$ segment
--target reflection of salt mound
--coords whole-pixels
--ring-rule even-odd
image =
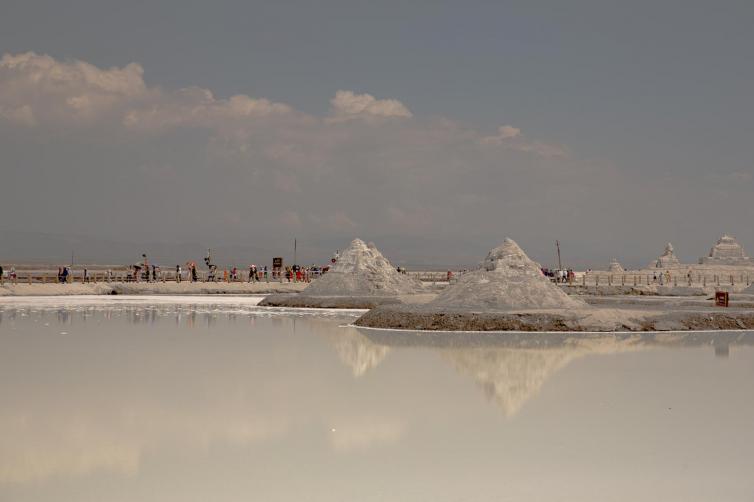
[[[377,345],[364,336],[352,329],[348,329],[339,333],[335,339],[335,348],[341,361],[351,368],[355,377],[359,377],[363,375],[368,371],[378,366],[387,355],[390,349],[386,346],[382,345]]]
[[[418,280],[399,273],[371,242],[369,246],[359,239],[354,239],[350,245],[340,256],[336,264],[325,274],[314,282],[302,292],[303,295],[318,296],[394,296],[415,293],[423,288]]]
[[[470,375],[481,387],[488,399],[495,401],[506,416],[514,416],[528,399],[536,395],[550,376],[581,354],[569,349],[550,350],[484,349],[449,350],[444,356],[459,372]]]
[[[639,350],[646,347],[639,338],[631,338],[620,341],[613,338],[600,338],[602,339],[579,340],[559,348],[545,349],[491,348],[478,348],[456,349],[444,351],[443,358],[447,360],[461,373],[471,376],[483,390],[486,396],[500,407],[505,415],[510,417],[516,414],[528,400],[536,396],[548,379],[571,362],[589,354],[609,354]]]
[[[502,245],[490,251],[485,259],[481,269],[465,274],[458,279],[457,283],[446,288],[430,305],[442,307],[475,308],[497,310],[542,309],[587,308],[584,302],[570,297],[543,275],[540,266],[531,260],[513,240],[506,238]]]

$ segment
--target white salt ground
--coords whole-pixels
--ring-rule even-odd
[[[367,244],[359,239],[354,239],[348,248],[341,255],[330,271],[314,282],[302,292],[303,295],[314,296],[396,296],[423,292],[424,289],[420,281],[399,273],[393,266],[372,243]]]

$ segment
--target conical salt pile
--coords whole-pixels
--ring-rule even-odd
[[[455,284],[448,287],[434,300],[428,305],[447,308],[463,308],[495,310],[558,309],[583,308],[588,307],[584,302],[570,297],[542,274],[540,266],[529,258],[512,239],[506,238],[502,245],[491,250],[485,259],[482,268],[461,276]]]
[[[303,291],[301,295],[318,296],[393,296],[416,293],[423,288],[419,281],[397,271],[372,243],[367,244],[359,239],[354,239],[350,245],[340,256],[338,260],[330,270],[320,278],[315,281]]]
[[[623,273],[624,269],[622,265],[615,259],[613,259],[610,264],[608,268],[608,271],[612,273]]]

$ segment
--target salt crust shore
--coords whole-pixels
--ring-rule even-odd
[[[278,292],[284,292],[291,293],[303,290],[308,284],[304,283],[281,283],[277,282],[239,283],[204,283],[200,282],[162,283],[112,283],[36,284],[19,284],[13,285],[6,282],[0,289],[0,297],[9,296],[60,296],[83,295],[218,295],[226,294],[239,295],[257,295]]]
[[[754,330],[754,309],[728,309],[660,310],[601,308],[588,307],[581,309],[548,309],[509,311],[477,311],[461,309],[438,309],[430,305],[384,305],[371,310],[354,322],[356,326],[391,329],[433,331],[523,331],[630,332],[653,331],[720,330]]]
[[[429,293],[388,296],[349,296],[343,295],[323,296],[309,295],[304,292],[296,294],[273,294],[266,297],[260,302],[258,306],[275,307],[302,308],[360,309],[371,309],[381,305],[402,304],[418,304],[425,303],[434,299],[437,294]]]

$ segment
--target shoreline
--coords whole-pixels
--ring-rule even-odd
[[[188,281],[179,283],[172,282],[136,283],[107,282],[62,284],[56,283],[11,284],[7,282],[0,287],[0,300],[4,297],[47,296],[114,295],[262,295],[276,293],[297,293],[305,288],[309,283],[266,282],[246,283],[237,282],[231,283],[218,282],[214,283],[197,282],[193,283]]]

